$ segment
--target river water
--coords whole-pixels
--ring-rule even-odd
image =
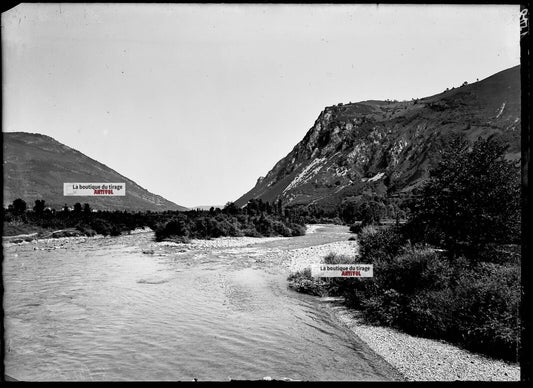
[[[181,246],[153,242],[153,233],[147,232],[117,237],[50,240],[4,247],[3,279],[4,283],[5,374],[20,380],[193,380],[261,379],[268,376],[276,379],[287,378],[299,380],[390,380],[398,377],[393,369],[375,354],[335,317],[329,303],[320,298],[299,294],[287,288],[288,268],[273,251],[296,249],[349,238],[345,228],[328,227],[306,236],[266,241],[252,246],[185,249]]]

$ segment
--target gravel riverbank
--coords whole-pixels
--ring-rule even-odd
[[[492,359],[466,351],[443,341],[438,341],[424,338],[414,337],[387,327],[372,326],[365,324],[359,312],[348,310],[339,306],[335,310],[337,318],[344,323],[373,350],[399,371],[409,381],[520,381],[520,369],[519,365]]]

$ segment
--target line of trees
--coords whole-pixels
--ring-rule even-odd
[[[3,213],[4,224],[15,223],[26,225],[29,232],[34,225],[47,230],[74,228],[82,234],[91,236],[97,234],[116,236],[139,227],[149,227],[154,230],[157,240],[169,239],[210,238],[225,236],[295,236],[305,234],[304,219],[289,209],[284,209],[280,200],[272,203],[256,199],[251,199],[245,207],[239,208],[232,202],[228,202],[222,209],[213,207],[207,211],[203,210],[151,212],[105,211],[93,211],[88,204],[76,203],[71,210],[66,204],[61,211],[47,208],[45,200],[36,200],[32,210],[28,209],[26,202],[17,198]]]
[[[304,220],[295,216],[290,210],[283,209],[281,201],[272,203],[258,199],[252,199],[242,208],[237,207],[233,202],[228,202],[223,209],[211,208],[208,212],[198,211],[181,212],[173,216],[170,220],[166,220],[155,225],[155,237],[157,241],[168,239],[182,241],[192,238],[214,238],[224,236],[232,236],[236,237],[245,236],[256,237],[279,236],[297,236],[305,234]]]
[[[136,211],[136,219],[142,219],[143,226],[148,226],[162,230],[161,224],[165,224],[175,215],[182,214],[181,218],[195,219],[201,216],[208,218],[224,218],[220,215],[229,215],[235,217],[240,215],[257,216],[261,219],[269,218],[288,225],[293,224],[301,225],[319,223],[327,223],[353,225],[352,230],[356,231],[367,225],[378,224],[384,219],[404,220],[409,211],[404,200],[373,194],[363,194],[358,196],[345,199],[342,203],[336,206],[324,206],[317,204],[304,205],[300,204],[287,206],[283,205],[281,200],[271,202],[260,199],[252,199],[241,209],[232,202],[228,202],[222,209],[213,207],[207,211],[198,209],[184,212],[163,212],[159,213],[147,212],[143,215]],[[26,223],[29,216],[29,222],[45,227],[73,227],[81,214],[86,216],[80,220],[95,219],[109,220],[108,212],[92,210],[89,204],[75,203],[72,209],[65,204],[61,210],[52,209],[46,206],[45,200],[37,199],[31,211],[23,199],[16,199],[4,212],[4,221],[18,220]],[[109,233],[130,230],[123,226],[109,225]],[[193,227],[189,227],[191,236],[202,235],[202,227],[197,233]],[[207,231],[206,236],[215,236],[218,232],[211,233]],[[223,231],[223,235],[230,235],[234,232]],[[90,233],[90,228],[83,228],[83,221],[80,229],[86,230]],[[87,216],[93,212],[97,214],[92,217]],[[244,230],[245,235],[253,232]],[[119,224],[126,224],[119,220]],[[208,228],[215,230],[218,228]]]

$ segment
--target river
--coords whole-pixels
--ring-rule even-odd
[[[260,379],[268,376],[274,379],[288,378],[298,380],[394,380],[398,374],[336,318],[330,305],[325,299],[296,293],[287,287],[288,267],[279,253],[349,239],[347,228],[329,225],[305,236],[280,239],[263,239],[251,246],[202,246],[192,249],[176,244],[154,243],[152,231],[116,237],[46,240],[4,247],[3,279],[4,283],[5,373],[18,380],[37,381],[197,380]]]

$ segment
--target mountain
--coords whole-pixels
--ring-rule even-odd
[[[29,208],[33,207],[35,199],[44,199],[47,206],[58,209],[63,207],[65,203],[72,207],[76,202],[87,203],[94,209],[141,211],[187,210],[187,208],[178,205],[158,195],[151,193],[134,182],[101,163],[45,135],[20,132],[7,132],[3,134],[4,168],[4,187],[3,191],[5,207],[18,197],[25,200]],[[78,197],[70,196],[63,196],[63,186],[64,182],[77,183],[117,183],[126,182],[126,195],[101,197],[89,196]]]
[[[404,195],[410,193],[428,178],[428,172],[438,161],[438,150],[449,141],[453,134],[463,134],[471,141],[492,135],[502,138],[509,146],[507,158],[520,159],[520,104],[521,98],[520,65],[498,73],[481,81],[457,87],[429,97],[408,101],[365,101],[326,107],[320,114],[313,126],[287,156],[276,163],[265,177],[260,177],[254,187],[235,202],[240,207],[253,198],[271,201],[281,199],[284,205],[305,204],[337,205],[345,198],[359,195],[364,192],[385,195]]]

